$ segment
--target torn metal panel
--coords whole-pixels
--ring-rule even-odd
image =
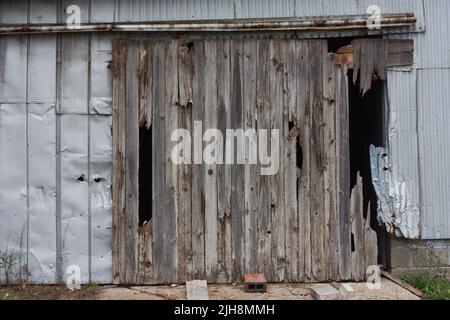
[[[408,210],[411,212],[410,215],[415,216],[419,219],[420,212],[419,163],[419,151],[417,125],[417,106],[416,91],[417,71],[405,72],[388,71],[387,76],[387,93],[389,114],[388,119],[387,141],[389,147],[390,169],[396,181],[400,181],[404,184],[407,191]]]
[[[16,283],[26,279],[27,261],[27,224],[28,220],[27,201],[27,186],[26,125],[26,108],[25,104],[0,104],[0,255],[6,254],[12,257],[15,263],[11,268],[11,272],[6,276],[4,268],[0,269],[0,284],[4,282],[7,278]]]
[[[109,116],[90,116],[90,199],[91,221],[91,280],[100,283],[112,283],[112,197],[111,193],[112,177],[112,118]]]
[[[420,237],[420,213],[419,208],[414,205],[410,196],[407,183],[401,180],[401,177],[396,177],[392,169],[392,164],[390,160],[389,151],[385,148],[376,148],[373,144],[370,148],[371,170],[373,185],[376,193],[379,200],[378,205],[378,217],[381,222],[385,223],[388,232],[393,233],[397,236],[412,239],[416,239]]]
[[[61,206],[61,247],[62,273],[64,274],[68,266],[75,265],[81,268],[82,283],[89,282],[89,239],[88,184],[88,116],[80,115],[62,115],[60,120],[61,124],[60,168],[61,168],[60,196]]]
[[[30,104],[28,110],[28,174],[29,196],[29,245],[28,250],[29,272],[29,281],[32,283],[55,283],[56,279],[56,185],[56,116],[55,105],[41,104]]]

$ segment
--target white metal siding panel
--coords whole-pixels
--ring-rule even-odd
[[[28,179],[29,187],[29,244],[28,249],[29,271],[29,281],[32,283],[54,283],[56,279],[56,172],[56,112],[54,104],[48,104],[41,103],[37,104],[30,104],[28,110],[28,157],[29,175]]]
[[[61,62],[62,67],[61,84],[61,103],[59,112],[65,114],[86,114],[88,111],[87,103],[88,99],[88,79],[89,57],[89,34],[66,34],[62,37]]]
[[[27,206],[27,166],[26,147],[27,143],[26,138],[26,106],[23,102],[18,104],[0,104],[0,252],[11,254],[18,263],[14,270],[13,280],[20,281],[20,273],[23,267],[27,267],[27,221],[28,217]],[[4,274],[3,269],[0,275],[0,284],[4,281]],[[26,274],[22,277],[26,280]]]
[[[61,144],[60,149],[61,165],[61,188],[60,192],[61,204],[61,218],[62,272],[64,273],[70,265],[80,266],[83,284],[89,282],[89,222],[88,199],[88,116],[80,115],[60,115],[61,127]]]
[[[277,1],[267,0],[235,0],[235,18],[250,18],[257,17],[261,18],[276,17],[291,17],[295,16],[295,0],[281,0]]]
[[[113,4],[117,1],[105,0],[91,0],[91,23],[103,23],[112,22],[116,21],[116,6]]]
[[[426,33],[414,35],[414,39],[417,41],[418,59],[417,63],[419,68],[450,68],[450,1],[446,0],[425,0],[425,11],[427,24],[426,29]]]
[[[89,108],[91,114],[112,114],[112,76],[111,71],[107,68],[109,63],[112,59],[112,40],[114,36],[112,33],[106,34],[102,33],[100,34],[93,34],[91,42],[91,79],[90,83],[91,89],[91,95]]]
[[[450,155],[449,151],[450,133],[450,69],[428,69],[419,71],[418,93],[420,154],[420,172],[422,199],[422,231],[424,239],[450,239],[450,203],[449,199],[450,191],[450,170],[449,163]]]
[[[29,68],[28,73],[28,101],[36,103],[45,103],[56,104],[56,35],[37,35],[30,38]]]
[[[234,16],[234,4],[232,0],[217,0],[213,1],[195,0],[156,0],[152,1],[140,0],[119,0],[118,5],[117,13],[118,22],[149,21],[174,20],[209,19],[232,19]]]
[[[56,35],[41,35],[30,38],[29,53],[28,86],[28,99],[29,103],[28,110],[28,168],[29,208],[29,245],[28,249],[29,271],[29,280],[33,283],[54,283],[56,279],[56,158],[56,112],[55,108],[56,98]]]
[[[8,37],[0,37],[0,61],[1,65],[0,72],[0,102],[5,103],[24,103],[26,100],[27,54],[27,37]]]
[[[57,23],[57,9],[56,4],[54,0],[34,0],[30,2],[30,7],[29,9],[30,13],[29,22],[39,24]]]
[[[91,216],[91,269],[92,281],[103,283],[112,283],[112,199],[111,195],[112,175],[112,120],[111,116],[90,116],[90,194]]]
[[[27,0],[17,0],[13,1],[0,1],[0,23],[7,24],[23,24],[27,23],[27,19],[28,15],[27,10]]]

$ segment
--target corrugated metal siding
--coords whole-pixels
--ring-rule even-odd
[[[111,58],[111,39],[117,35],[99,33],[90,35],[36,36],[30,37],[0,37],[0,250],[4,250],[6,246],[23,253],[22,262],[29,267],[31,282],[55,282],[57,265],[61,265],[62,273],[70,263],[82,266],[83,281],[111,282],[111,129],[111,76],[106,67]],[[407,73],[389,72],[388,81],[392,116],[397,129],[391,137],[391,149],[396,175],[400,181],[406,181],[412,205],[421,203],[422,238],[450,238],[448,215],[449,210],[448,193],[449,169],[445,165],[449,158],[445,148],[450,143],[447,108],[450,69],[441,69],[450,67],[450,37],[449,32],[450,1],[442,0],[412,0],[391,1],[347,0],[285,0],[278,2],[266,0],[205,1],[197,0],[150,1],[64,0],[58,11],[51,0],[0,1],[0,23],[53,23],[65,19],[63,8],[69,4],[80,4],[83,22],[121,22],[141,20],[198,19],[334,15],[364,13],[368,4],[379,4],[383,12],[389,13],[414,11],[419,19],[418,29],[427,24],[427,33],[406,36],[416,40],[416,63],[419,88],[415,89],[416,72]],[[416,151],[420,156],[420,196],[414,174]],[[420,131],[414,130],[415,108],[419,109]],[[420,100],[415,104],[416,89]],[[57,52],[60,56],[61,64],[57,64]],[[415,151],[413,143],[421,142]]]
[[[450,203],[449,199],[450,191],[450,170],[449,165],[450,153],[449,149],[450,141],[450,69],[426,69],[419,70],[418,89],[418,97],[419,119],[418,123],[419,133],[421,190],[422,194],[422,220],[423,238],[428,239],[441,239],[450,238]]]
[[[450,208],[449,193],[450,170],[448,164],[449,154],[446,146],[450,145],[450,131],[448,131],[450,74],[450,27],[448,18],[450,14],[450,0],[425,0],[424,5],[426,24],[426,33],[397,36],[391,35],[390,38],[409,38],[415,40],[415,68],[418,72],[408,73],[399,72],[399,76],[389,76],[388,83],[391,93],[400,92],[400,96],[418,97],[416,109],[417,129],[409,136],[405,135],[402,143],[397,144],[398,154],[411,155],[411,159],[399,161],[399,166],[408,172],[411,165],[416,165],[418,172],[419,192],[414,202],[420,204],[421,220],[421,239],[450,239],[450,221],[448,213]],[[414,150],[409,149],[417,140],[419,159],[417,165],[410,161],[416,161]],[[404,130],[408,127],[406,123],[398,123],[394,130]],[[399,105],[391,101],[391,109],[395,110]],[[416,85],[411,89],[408,84],[412,81],[416,81]],[[401,121],[408,121],[407,116]]]
[[[420,238],[420,205],[419,182],[419,173],[418,169],[419,159],[418,151],[416,85],[416,71],[410,72],[403,72],[389,71],[387,80],[388,84],[389,117],[388,142],[388,146],[390,161],[390,167],[391,181],[389,181],[391,202],[393,200],[395,211],[395,223],[404,237],[415,239]]]
[[[419,32],[424,27],[423,0],[324,0],[320,1],[314,0],[217,0],[210,1],[202,0],[118,0],[114,1],[102,0],[62,0],[59,15],[64,19],[64,8],[73,4],[81,6],[82,22],[100,23],[105,22],[125,22],[148,21],[175,20],[217,19],[256,18],[283,17],[296,17],[339,15],[364,14],[370,5],[378,5],[383,13],[405,13],[410,12],[415,13],[418,19],[417,27]],[[54,22],[58,13],[55,9],[54,1],[48,0],[33,0],[31,4],[29,22],[34,23],[44,23]],[[13,2],[2,1],[2,12],[13,12],[12,18],[9,14],[2,14],[0,22],[5,23],[24,23],[28,22],[27,13],[27,0],[17,0]]]

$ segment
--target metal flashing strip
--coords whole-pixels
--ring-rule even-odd
[[[103,31],[120,32],[213,32],[258,31],[334,31],[369,29],[368,22],[371,18],[367,15],[348,15],[344,16],[309,17],[305,18],[281,18],[259,19],[211,20],[177,21],[152,21],[136,23],[80,24],[82,25],[43,24],[29,25],[0,25],[0,34],[26,34],[78,32],[99,32]],[[405,13],[401,14],[389,14],[381,15],[379,22],[381,29],[391,28],[408,27],[415,26],[417,19],[413,13]]]

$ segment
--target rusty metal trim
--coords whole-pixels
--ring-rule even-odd
[[[229,20],[203,20],[181,21],[153,21],[134,23],[85,24],[77,26],[70,25],[54,24],[0,25],[0,35],[21,34],[61,33],[74,32],[102,32],[106,31],[115,32],[186,32],[257,31],[327,31],[360,30],[368,29],[367,27],[368,15],[350,15],[346,16],[335,16],[300,18],[243,19]],[[413,13],[406,13],[402,14],[388,14],[382,15],[380,21],[381,29],[391,28],[408,27],[415,26],[417,19]]]

